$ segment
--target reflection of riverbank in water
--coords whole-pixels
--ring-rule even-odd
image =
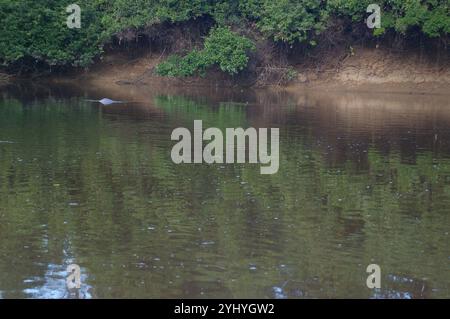
[[[16,142],[0,145],[0,281],[4,298],[37,296],[64,296],[67,255],[86,270],[93,297],[158,298],[214,297],[349,298],[440,298],[448,296],[448,233],[450,128],[445,100],[433,96],[377,95],[354,93],[303,92],[169,88],[146,90],[134,88],[127,93],[96,88],[60,87],[17,89],[12,94],[4,93],[0,99],[0,139]],[[174,165],[170,158],[171,133],[174,128],[192,124],[193,119],[201,119],[210,127],[280,127],[280,171],[269,178],[261,176],[257,167],[245,165]],[[380,264],[382,271],[382,290],[377,292],[366,288],[366,266],[372,263]],[[104,97],[137,102],[144,95],[146,103],[105,106],[94,105],[84,100]]]
[[[212,108],[219,106],[222,102],[227,103],[233,102],[242,106],[256,106],[265,112],[271,111],[279,113],[287,111],[279,106],[287,106],[317,108],[324,109],[324,113],[330,113],[331,108],[337,108],[343,111],[348,110],[354,112],[366,112],[365,117],[374,115],[381,121],[390,119],[394,115],[402,113],[403,117],[411,112],[425,115],[438,112],[450,119],[448,96],[450,87],[448,87],[436,94],[428,94],[415,90],[414,85],[405,91],[391,91],[396,85],[386,85],[379,90],[375,90],[372,86],[365,86],[358,88],[342,86],[333,84],[320,86],[316,88],[304,88],[290,87],[283,89],[272,87],[260,89],[227,88],[208,86],[171,86],[160,83],[154,83],[150,85],[118,85],[99,81],[92,84],[72,80],[54,84],[43,81],[39,84],[19,83],[2,88],[10,97],[15,95],[19,98],[29,103],[36,99],[49,98],[64,98],[69,96],[78,97],[83,96],[87,99],[100,99],[106,96],[114,100],[124,100],[136,105],[125,105],[135,112],[140,110],[147,111],[155,107],[155,98],[162,96],[184,97],[185,99],[200,103],[206,103]],[[111,105],[108,109],[121,110],[121,105]],[[374,118],[370,118],[371,123]]]

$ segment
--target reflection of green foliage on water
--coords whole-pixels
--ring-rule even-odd
[[[44,274],[48,262],[63,264],[71,257],[88,270],[90,283],[99,297],[160,297],[201,296],[201,290],[208,297],[250,297],[270,295],[270,287],[290,281],[286,287],[300,289],[312,297],[335,296],[366,297],[371,293],[365,286],[365,266],[373,262],[381,264],[383,274],[399,273],[419,281],[426,277],[426,285],[438,289],[432,296],[445,297],[450,280],[448,276],[448,249],[444,234],[448,229],[448,205],[450,201],[450,161],[427,152],[416,155],[414,165],[405,163],[396,151],[382,156],[374,146],[369,147],[364,168],[357,161],[349,160],[339,163],[329,163],[322,148],[311,143],[314,136],[306,134],[299,138],[287,130],[281,132],[280,173],[269,176],[260,174],[259,165],[174,165],[170,159],[170,127],[176,127],[180,119],[187,122],[204,117],[212,125],[224,124],[236,127],[245,121],[245,108],[236,111],[236,117],[220,119],[220,113],[210,110],[207,104],[177,97],[160,96],[157,104],[171,115],[164,124],[157,119],[138,121],[122,118],[119,123],[111,116],[73,100],[69,102],[48,101],[25,107],[11,99],[0,103],[0,140],[12,140],[16,144],[0,144],[0,257],[0,281],[7,296],[23,296],[19,289],[28,287],[24,280]],[[393,284],[383,280],[383,287],[390,288]],[[248,269],[254,263],[256,270]]]
[[[207,103],[207,101],[195,100],[186,97],[180,96],[158,95],[154,100],[156,106],[161,108],[168,113],[172,115],[179,114],[183,121],[191,122],[186,124],[187,125],[192,126],[194,120],[203,120],[203,128],[210,127],[216,127],[222,129],[229,127],[241,126],[246,127],[247,123],[246,119],[245,108],[242,104],[235,104],[231,102],[227,102],[221,103],[217,106],[212,106]]]

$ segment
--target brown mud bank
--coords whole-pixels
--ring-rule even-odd
[[[334,45],[307,50],[301,47],[291,49],[281,48],[269,41],[257,41],[257,51],[250,58],[248,68],[235,76],[228,75],[213,67],[202,77],[172,78],[158,76],[155,71],[156,66],[172,54],[182,54],[197,46],[202,37],[175,33],[180,29],[174,29],[175,35],[159,45],[153,44],[146,46],[138,42],[134,44],[112,45],[95,64],[85,70],[73,69],[64,73],[50,71],[44,76],[24,76],[26,80],[43,82],[84,83],[94,87],[116,89],[122,88],[126,91],[133,87],[146,87],[154,85],[176,87],[206,87],[265,88],[272,87],[295,91],[306,89],[345,91],[360,91],[417,94],[450,94],[450,45],[437,45],[433,42],[425,44],[396,45],[387,41],[378,43],[373,42],[357,44],[347,41]],[[15,78],[0,72],[0,85],[10,82],[15,82]]]
[[[190,22],[173,25],[164,24],[144,30],[126,30],[115,35],[111,42],[104,46],[105,52],[90,68],[82,70],[64,66],[59,68],[28,66],[33,74],[26,74],[23,78],[35,82],[67,82],[86,83],[92,86],[115,89],[134,86],[143,87],[158,85],[189,87],[226,87],[249,88],[272,87],[294,90],[308,89],[349,91],[392,92],[427,94],[450,94],[450,38],[431,39],[421,36],[397,36],[389,34],[382,38],[375,38],[364,31],[349,31],[338,25],[330,31],[322,34],[315,47],[299,43],[289,45],[272,41],[263,36],[250,25],[245,28],[235,28],[237,33],[245,35],[255,43],[256,50],[250,53],[247,68],[238,74],[233,76],[220,71],[218,67],[211,67],[204,77],[170,78],[158,76],[155,71],[157,65],[173,54],[182,56],[195,49],[201,49],[205,38],[212,25],[212,21],[206,20]],[[16,81],[9,76],[3,75],[0,68],[0,87],[3,83]]]
[[[118,52],[107,54],[102,61],[89,69],[82,72],[66,76],[53,76],[46,79],[52,82],[69,82],[73,81],[87,83],[94,86],[116,88],[134,86],[144,87],[155,84],[173,86],[205,86],[228,87],[271,87],[284,88],[288,90],[311,89],[372,91],[377,92],[396,92],[414,94],[450,94],[450,65],[448,56],[439,62],[433,61],[416,53],[408,53],[386,49],[380,47],[371,49],[365,48],[352,47],[345,55],[329,56],[320,61],[290,65],[289,69],[295,71],[294,76],[288,80],[284,79],[283,71],[287,68],[266,66],[259,73],[243,74],[237,77],[228,76],[217,70],[210,70],[204,79],[200,77],[184,78],[169,78],[157,76],[154,71],[157,64],[166,58],[164,54],[148,53],[139,53],[136,57],[127,52]]]

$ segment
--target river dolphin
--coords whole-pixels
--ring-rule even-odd
[[[108,98],[104,98],[100,100],[88,100],[86,101],[93,102],[98,102],[102,104],[103,105],[109,105],[114,104],[127,103],[123,101],[118,101],[112,100]]]

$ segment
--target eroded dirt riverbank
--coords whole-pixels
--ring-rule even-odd
[[[104,55],[100,61],[86,70],[74,70],[65,74],[51,73],[43,77],[34,77],[30,76],[14,77],[8,75],[0,76],[0,86],[19,81],[34,81],[54,83],[72,83],[78,85],[87,85],[104,89],[127,92],[133,87],[143,89],[153,86],[186,87],[218,87],[280,89],[291,91],[311,90],[354,91],[417,94],[450,94],[450,55],[441,52],[432,58],[418,50],[396,50],[381,45],[371,48],[359,46],[341,48],[335,52],[319,52],[318,56],[306,59],[291,57],[289,63],[283,67],[268,62],[259,66],[254,66],[236,76],[227,75],[214,68],[208,71],[205,77],[171,78],[158,76],[155,72],[156,66],[168,57],[170,53],[147,50],[114,50]],[[286,78],[286,69],[291,70],[290,79]]]
[[[99,63],[88,70],[68,76],[62,76],[52,77],[47,80],[54,82],[80,82],[103,88],[110,88],[114,90],[127,91],[134,86],[143,88],[154,85],[163,86],[186,86],[193,87],[198,86],[227,87],[280,88],[292,91],[307,89],[343,91],[360,91],[394,93],[421,94],[450,94],[450,64],[447,58],[436,61],[432,61],[413,53],[406,55],[402,53],[380,48],[376,49],[353,48],[348,55],[334,58],[330,57],[317,64],[305,63],[292,66],[296,74],[294,78],[286,82],[279,81],[276,77],[272,79],[266,79],[264,84],[259,78],[264,75],[255,75],[236,79],[213,70],[209,72],[205,78],[198,77],[186,78],[166,78],[155,75],[154,69],[157,64],[164,59],[163,55],[152,53],[140,54],[130,57],[130,53],[119,53],[109,54]]]

